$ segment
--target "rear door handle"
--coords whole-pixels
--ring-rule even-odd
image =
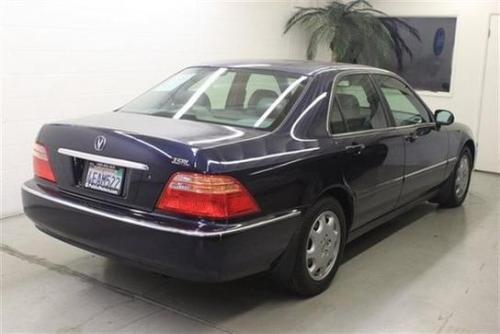
[[[365,147],[365,145],[363,144],[357,144],[353,143],[352,145],[349,145],[345,147],[345,151],[348,153],[360,154]]]
[[[417,137],[418,137],[416,133],[414,132],[409,134],[405,137],[405,140],[408,142],[412,142],[416,141]]]

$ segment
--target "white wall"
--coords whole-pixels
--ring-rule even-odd
[[[480,118],[478,130],[478,141],[480,148],[476,165],[477,169],[492,172],[500,173],[500,135],[499,131],[500,117],[500,66],[499,62],[500,50],[500,13],[491,17],[490,26],[490,33],[486,59],[485,76],[483,82],[483,91],[482,96]]]
[[[486,0],[372,0],[371,2],[376,8],[394,16],[452,16],[457,17],[457,27],[452,69],[451,93],[418,92],[432,109],[448,109],[454,112],[457,121],[469,125],[477,136],[480,112],[480,103],[482,96],[482,85],[488,39],[489,19],[491,14],[500,12],[500,1]],[[492,129],[499,131],[500,124],[496,124]]]
[[[296,32],[282,36],[283,24],[297,5],[307,5],[308,1],[244,1],[223,2],[196,0],[181,1],[95,0],[0,0],[0,79],[1,133],[1,149],[2,163],[0,167],[1,205],[0,216],[21,212],[20,187],[23,181],[31,178],[31,149],[38,129],[44,122],[112,110],[184,66],[209,60],[231,58],[305,58],[305,37]]]

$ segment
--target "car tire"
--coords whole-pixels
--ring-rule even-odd
[[[292,242],[293,246],[289,249],[284,257],[288,259],[288,266],[290,270],[287,270],[285,275],[281,272],[280,282],[285,284],[287,288],[297,295],[304,297],[314,296],[326,290],[329,286],[338,268],[342,258],[347,236],[345,215],[342,207],[338,201],[331,197],[324,197],[311,207],[304,216],[304,222],[296,234]]]
[[[466,198],[469,187],[473,163],[471,151],[468,147],[464,147],[451,174],[442,186],[438,195],[435,201],[442,207],[451,208],[460,206]]]

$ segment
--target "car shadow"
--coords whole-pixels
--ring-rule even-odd
[[[359,255],[380,242],[416,221],[427,215],[437,209],[437,205],[426,202],[416,206],[403,214],[383,224],[352,241],[347,245],[344,254],[343,263],[344,263]]]
[[[105,268],[104,278],[108,283],[118,285],[139,296],[148,298],[166,307],[217,323],[220,323],[261,306],[270,304],[274,307],[282,307],[288,305],[292,308],[303,299],[293,296],[283,288],[272,281],[268,274],[264,273],[224,283],[207,283],[191,282],[168,277],[127,266],[115,261],[109,260]],[[441,214],[434,204],[425,203],[415,207],[404,214],[376,228],[348,244],[345,251],[344,264],[348,263],[374,246],[380,243],[433,212],[438,216]],[[434,258],[430,257],[424,261],[423,266],[431,267],[440,257],[439,252]],[[410,283],[404,276],[394,283],[403,286]],[[335,291],[328,291],[316,298],[329,298],[328,293],[339,293]],[[453,244],[449,244],[445,247],[453,247]],[[334,280],[332,287],[336,285]],[[342,310],[338,310],[340,315]]]

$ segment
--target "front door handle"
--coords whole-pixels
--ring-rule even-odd
[[[363,144],[358,144],[354,143],[351,145],[349,145],[345,147],[345,151],[348,153],[360,154],[365,147],[365,145]]]

